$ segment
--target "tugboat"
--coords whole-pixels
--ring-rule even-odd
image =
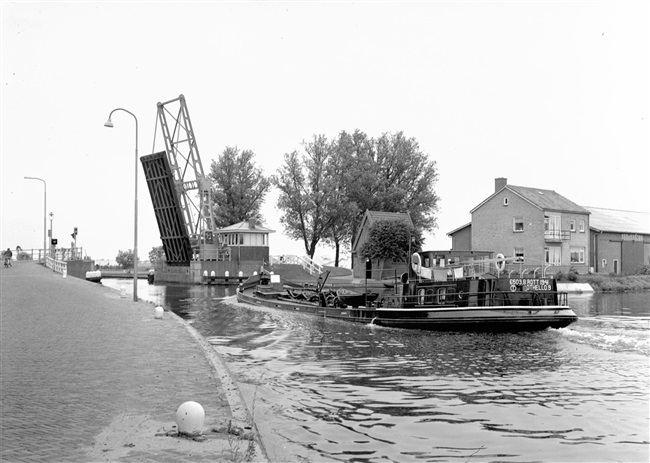
[[[525,271],[520,275],[505,271],[507,262],[518,262],[516,258],[507,258],[499,254],[493,259],[453,263],[449,251],[426,251],[412,254],[409,271],[397,278],[381,293],[371,293],[358,286],[352,298],[348,299],[344,291],[324,288],[328,274],[322,274],[316,286],[306,294],[282,283],[279,275],[273,275],[264,269],[241,284],[236,294],[239,302],[266,306],[284,310],[297,311],[328,317],[389,327],[430,330],[497,331],[527,331],[565,327],[577,320],[577,316],[569,306],[567,293],[557,291],[556,279],[542,275],[538,277],[536,270],[529,277]]]

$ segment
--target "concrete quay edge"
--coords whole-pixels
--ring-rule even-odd
[[[0,273],[0,331],[2,373],[1,378],[0,461],[122,461],[188,462],[203,461],[269,461],[260,435],[241,393],[225,362],[203,336],[184,320],[167,310],[162,320],[154,320],[153,303],[125,299],[109,288],[72,277],[67,278],[33,262],[17,262]],[[180,437],[174,432],[176,408],[186,400],[195,400],[205,406],[206,420],[202,435],[195,439]],[[249,440],[244,440],[223,431],[230,424],[244,428]]]

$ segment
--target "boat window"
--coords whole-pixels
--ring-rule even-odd
[[[438,289],[438,303],[442,304],[446,302],[447,287],[443,287]]]
[[[422,305],[425,303],[425,298],[426,290],[424,289],[419,289],[418,292],[418,303]]]

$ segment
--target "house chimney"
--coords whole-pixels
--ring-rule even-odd
[[[500,177],[495,179],[495,192],[497,192],[507,185],[507,178]]]
[[[249,218],[248,223],[249,221],[249,227],[250,229],[254,229],[256,224],[256,222],[255,218]]]

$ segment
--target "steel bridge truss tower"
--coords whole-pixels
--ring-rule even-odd
[[[157,103],[157,115],[163,135],[167,157],[173,178],[173,183],[179,202],[184,224],[194,253],[198,254],[199,247],[201,242],[211,242],[215,230],[210,190],[212,185],[210,180],[205,176],[192,126],[184,96],[181,94],[178,98],[162,103]]]

